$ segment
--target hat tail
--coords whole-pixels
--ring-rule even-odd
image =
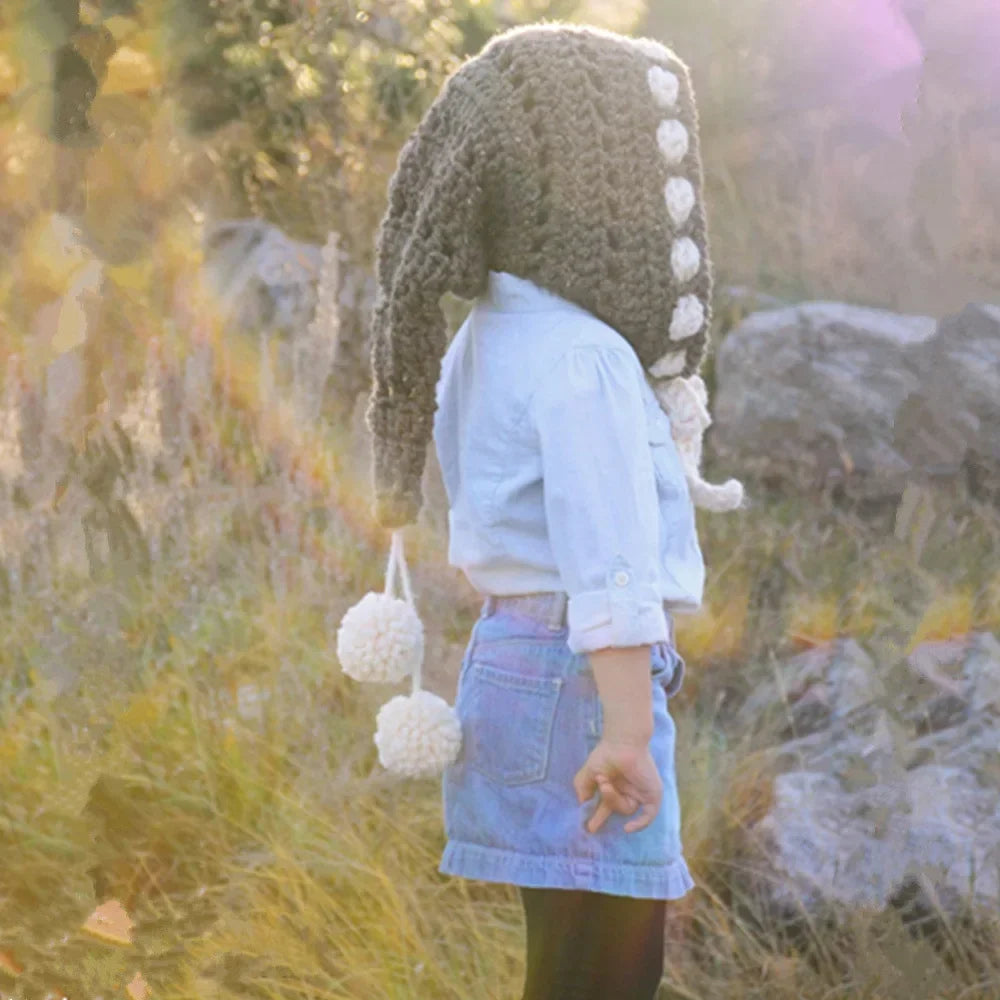
[[[372,389],[364,419],[373,436],[374,516],[381,526],[396,528],[415,521],[422,505],[421,481],[436,408],[435,389],[446,344],[446,321],[439,301],[446,292],[472,299],[486,289],[488,274],[484,214],[486,166],[491,153],[486,122],[467,89],[451,78],[402,148],[388,191],[388,205],[376,238],[376,294],[372,315]]]

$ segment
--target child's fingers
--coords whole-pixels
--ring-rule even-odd
[[[613,811],[625,815],[630,815],[635,812],[638,802],[633,796],[619,791],[617,787],[604,774],[599,774],[597,778],[602,800],[610,806]]]
[[[645,803],[639,816],[627,822],[624,827],[624,832],[629,833],[634,832],[642,829],[648,826],[656,816],[658,811],[658,803]]]
[[[595,774],[588,766],[584,765],[577,773],[573,780],[573,785],[578,802],[582,803],[590,799],[597,790],[597,782]]]
[[[594,833],[598,831],[613,811],[602,798],[594,812],[587,822],[586,826],[589,832]]]

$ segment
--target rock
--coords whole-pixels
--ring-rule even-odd
[[[825,724],[816,716],[817,728],[775,747],[775,775],[771,811],[748,831],[748,849],[760,859],[755,875],[747,875],[771,906],[780,909],[801,901],[814,913],[831,904],[881,908],[896,905],[904,888],[917,882],[938,895],[951,914],[964,905],[996,909],[1000,901],[1000,750],[996,738],[1000,668],[1000,640],[988,633],[976,633],[963,642],[926,643],[893,667],[892,681],[854,641],[838,641],[793,658],[776,670],[777,682],[762,685],[741,708],[744,723],[766,708],[766,697],[777,698],[779,685],[792,714],[817,700],[821,689],[830,708]]]
[[[291,239],[262,219],[220,221],[207,230],[204,240],[204,269],[208,285],[218,297],[222,316],[231,329],[251,334],[264,329],[292,342],[305,331],[315,316],[323,247]],[[375,297],[375,278],[351,259],[348,252],[341,244],[337,248],[338,271],[337,300],[339,307],[338,329],[330,334],[336,338],[327,390],[336,419],[346,424],[353,410],[356,397],[369,386],[369,320]]]
[[[1000,462],[1000,308],[975,304],[937,324],[933,319],[823,301],[750,314],[721,341],[715,362],[716,388],[711,446],[728,467],[744,474],[771,474],[800,486],[845,482],[865,497],[897,496],[908,482],[959,474],[971,453]]]
[[[1000,462],[1000,307],[981,304],[970,304],[958,314],[942,319],[935,335],[914,352],[915,371],[921,381],[922,395],[937,423],[926,429],[931,437],[945,438],[946,433],[960,438],[966,449],[972,449],[995,462]],[[948,452],[941,461],[950,465],[963,460],[964,453]],[[915,435],[906,435],[907,441]]]
[[[775,680],[762,683],[750,694],[737,714],[739,727],[745,728],[766,708],[780,702],[788,705],[794,716],[803,702],[824,706],[829,721],[839,721],[862,711],[884,695],[883,684],[868,653],[854,639],[838,639],[809,649],[791,658],[777,669]],[[815,713],[819,709],[813,708],[809,712]],[[797,735],[805,735],[800,729]]]
[[[747,286],[737,285],[727,285],[716,290],[713,311],[715,325],[724,335],[749,315],[758,311],[774,310],[788,307],[791,303],[769,294],[757,291]]]
[[[215,292],[224,322],[239,330],[253,332],[264,328],[287,334],[304,327],[315,309],[315,285],[319,274],[320,250],[318,246],[291,239],[262,219],[224,220],[207,228],[203,240],[204,272],[209,285]]]
[[[968,653],[963,662],[961,675],[966,687],[966,693],[972,710],[977,713],[988,711],[1000,715],[1000,643],[995,636],[989,633],[977,633],[971,640]]]

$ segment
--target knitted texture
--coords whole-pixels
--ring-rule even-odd
[[[489,270],[504,271],[530,280],[593,313],[624,337],[653,377],[688,376],[698,371],[706,353],[712,288],[695,100],[688,68],[670,49],[651,39],[635,39],[590,26],[549,22],[517,27],[497,35],[453,72],[401,150],[388,192],[388,205],[376,237],[376,296],[372,317],[372,389],[365,420],[373,435],[374,515],[382,526],[397,527],[415,521],[422,503],[421,480],[433,427],[436,384],[448,337],[439,298],[446,292],[471,300],[487,291]]]

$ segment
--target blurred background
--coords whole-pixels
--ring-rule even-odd
[[[752,503],[737,514],[697,516],[709,576],[703,610],[676,622],[688,677],[673,703],[686,854],[699,888],[672,906],[663,997],[998,997],[1000,960],[1000,569],[1000,8],[991,0],[152,0],[6,0],[0,7],[0,953],[0,990],[11,997],[511,997],[520,986],[520,904],[506,886],[459,884],[435,873],[442,838],[437,784],[394,780],[379,768],[370,734],[384,693],[359,689],[337,667],[334,634],[345,609],[384,582],[389,537],[371,522],[366,401],[374,235],[400,147],[451,71],[504,27],[545,19],[589,23],[665,41],[690,65],[698,99],[716,294],[712,354],[705,367],[715,421],[706,438],[707,478],[743,477]],[[447,560],[447,503],[431,448],[420,522],[408,531],[407,554],[427,635],[425,682],[449,701],[480,599]],[[447,299],[453,331],[470,303]]]

